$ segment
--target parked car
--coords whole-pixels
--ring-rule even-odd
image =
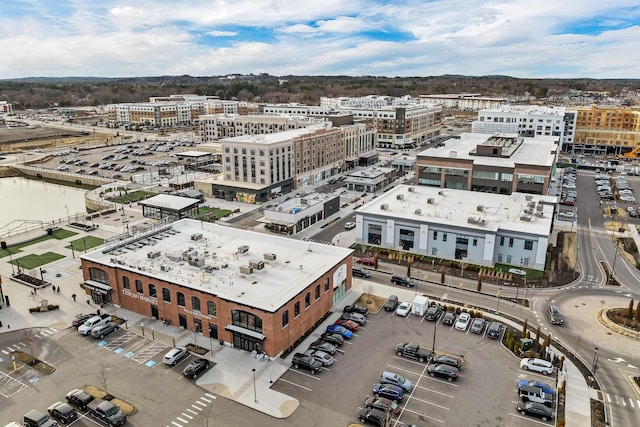
[[[326,329],[327,332],[338,334],[347,339],[351,339],[353,335],[351,331],[343,326],[334,324],[332,325],[328,325]]]
[[[465,331],[468,329],[471,319],[470,315],[464,312],[459,315],[455,324],[455,328],[456,330]]]
[[[371,408],[378,409],[385,412],[391,411],[394,416],[400,413],[400,409],[397,405],[393,405],[393,402],[389,399],[381,397],[370,396],[365,399],[364,404],[364,408]]]
[[[520,368],[525,370],[529,370],[541,373],[545,375],[550,375],[553,371],[553,365],[548,361],[542,359],[534,358],[523,358],[520,363]]]
[[[457,380],[459,373],[459,369],[449,365],[445,364],[430,364],[427,369],[429,375],[433,377],[437,377],[446,378],[449,382]]]
[[[356,227],[356,223],[354,222],[346,222],[345,225],[345,229],[348,230],[354,229]]]
[[[427,309],[425,316],[426,319],[430,321],[437,321],[442,312],[442,308],[438,305],[434,304]]]
[[[330,343],[323,341],[318,340],[310,344],[309,349],[318,350],[320,350],[327,353],[331,355],[334,355],[337,350],[336,346]]]
[[[195,379],[200,374],[204,372],[208,369],[210,364],[209,360],[202,358],[197,358],[189,363],[183,370],[183,376]]]
[[[553,419],[553,410],[547,407],[543,404],[535,402],[521,402],[517,404],[517,409],[520,414],[532,416],[540,418],[543,422],[552,419]]]
[[[323,366],[327,367],[332,365],[334,361],[333,356],[323,351],[319,350],[308,349],[308,350],[304,352],[304,355],[312,357],[320,362]]]
[[[72,321],[72,326],[76,327],[76,328],[80,326],[87,320],[95,316],[95,313],[80,313],[75,316],[74,317]]]
[[[91,331],[92,337],[101,339],[119,329],[119,326],[114,322],[107,322],[106,324],[98,326]]]
[[[356,258],[355,262],[358,264],[366,265],[369,266],[373,266],[375,265],[375,261],[374,258],[368,257],[359,257],[361,258]]]
[[[321,339],[324,341],[334,345],[338,347],[343,345],[344,343],[344,338],[342,335],[328,332],[326,332],[321,335]]]
[[[484,331],[486,324],[485,320],[480,318],[477,318],[473,320],[473,321],[470,329],[472,333],[477,334],[482,334]]]
[[[58,427],[58,423],[50,418],[48,415],[41,412],[37,410],[31,410],[23,416],[23,423],[24,427]]]
[[[76,406],[81,410],[85,410],[88,403],[92,401],[94,397],[80,389],[74,389],[66,394],[65,399],[67,402]]]
[[[163,363],[167,365],[175,366],[179,361],[186,357],[189,353],[187,349],[183,347],[175,347],[165,354],[163,358]]]
[[[77,417],[77,411],[72,406],[67,403],[58,401],[48,407],[48,414],[53,418],[59,421],[63,424],[68,424],[74,421]]]
[[[292,366],[297,369],[301,367],[309,370],[313,374],[320,371],[322,368],[322,363],[318,361],[314,358],[306,355],[302,353],[294,353],[292,361]]]
[[[386,423],[386,413],[378,409],[372,408],[365,408],[358,413],[358,418],[361,423],[365,423],[374,424],[380,426],[384,426]]]
[[[414,286],[414,282],[411,278],[407,276],[393,275],[391,278],[391,282],[394,284],[403,286],[407,287],[411,287]]]
[[[373,388],[373,394],[377,397],[384,397],[398,403],[402,401],[404,397],[403,389],[398,386],[390,384],[375,384]]]
[[[352,304],[354,305],[348,305],[344,307],[343,312],[346,313],[357,313],[367,317],[368,313],[368,308],[360,305]]]
[[[353,321],[359,325],[364,325],[366,322],[366,318],[364,315],[357,313],[343,313],[340,317],[340,319],[345,320]]]
[[[445,325],[449,325],[449,326],[454,324],[456,317],[454,313],[449,311],[446,311],[442,318],[442,324]]]
[[[403,301],[398,307],[396,310],[396,315],[405,317],[409,315],[411,311],[411,302]]]
[[[369,278],[372,274],[367,270],[365,268],[359,267],[354,266],[353,268],[352,266],[352,275],[358,277]]]
[[[385,311],[394,311],[397,306],[399,301],[397,296],[395,295],[390,295],[386,302],[385,301],[384,307]]]
[[[351,331],[357,331],[359,327],[359,324],[351,320],[347,320],[340,318],[336,320],[335,325],[339,325],[342,326]]]
[[[565,322],[563,316],[556,305],[551,305],[549,306],[548,307],[547,314],[551,323],[555,325],[561,325]]]
[[[462,359],[458,357],[450,355],[439,355],[432,358],[432,363],[437,364],[445,364],[460,369],[462,364]]]
[[[549,394],[549,395],[553,395],[553,387],[544,382],[536,380],[530,380],[524,379],[519,381],[518,382],[518,387],[519,389],[523,387],[524,386],[539,387],[543,392]]]
[[[498,339],[500,336],[502,326],[500,322],[499,322],[493,321],[495,322],[491,322],[487,330],[487,336],[494,339]]]
[[[380,380],[380,384],[392,384],[398,386],[403,389],[404,393],[412,391],[413,386],[411,381],[395,373],[386,371],[381,373]]]

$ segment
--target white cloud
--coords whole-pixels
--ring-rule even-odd
[[[238,33],[234,31],[211,31],[207,32],[207,35],[215,37],[232,37],[237,35]]]

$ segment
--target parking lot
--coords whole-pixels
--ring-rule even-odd
[[[275,382],[273,388],[297,398],[301,403],[299,411],[307,411],[315,417],[322,417],[323,422],[308,425],[345,425],[355,422],[367,396],[372,396],[372,387],[378,382],[381,372],[390,371],[403,376],[414,384],[412,391],[406,394],[391,425],[499,425],[522,426],[553,425],[518,413],[516,407],[519,400],[517,393],[517,382],[522,379],[541,379],[555,386],[555,378],[519,369],[519,360],[504,348],[499,341],[485,336],[486,331],[479,335],[442,325],[440,317],[437,322],[430,322],[416,315],[401,317],[389,312],[368,315],[367,323],[335,354],[335,363],[314,375],[305,370],[291,368]],[[393,349],[399,342],[414,342],[427,349],[432,349],[434,337],[436,353],[447,353],[464,359],[458,380],[453,382],[428,376],[427,364],[398,356]],[[310,340],[317,339],[323,330],[319,330]]]

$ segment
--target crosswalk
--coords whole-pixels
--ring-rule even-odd
[[[612,395],[606,392],[607,403],[611,404],[615,404],[623,407],[627,407],[633,409],[640,409],[640,400],[616,395]]]
[[[197,399],[194,403],[190,404],[180,415],[175,418],[175,421],[171,421],[170,425],[165,426],[167,427],[183,427],[198,416],[204,413],[206,418],[206,412],[208,405],[212,404],[217,397],[209,393],[204,393],[204,395]]]

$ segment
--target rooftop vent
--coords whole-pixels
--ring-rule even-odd
[[[542,204],[538,204],[536,207],[536,209],[538,212],[542,212],[543,210],[543,206]]]
[[[397,200],[404,200],[404,194],[399,194],[396,196]]]
[[[415,192],[415,187],[411,186],[408,188],[409,193],[410,192]]]
[[[160,268],[161,271],[164,272],[169,272],[171,269],[171,267],[167,265],[161,265]]]
[[[380,209],[383,210],[388,210],[389,206],[388,204],[381,204]]]
[[[421,209],[416,209],[414,213],[417,215],[420,215],[421,213]]]
[[[201,240],[203,237],[202,233],[194,233],[196,234],[192,234],[190,238],[192,239],[190,240],[196,241]]]
[[[238,247],[238,254],[246,254],[249,250],[249,246],[245,245],[242,245]]]
[[[484,212],[485,208],[485,206],[483,205],[477,205],[477,208],[476,208],[478,212]]]
[[[264,261],[255,259],[253,259],[249,261],[249,266],[256,270],[260,270],[264,269]]]
[[[244,274],[249,275],[253,274],[253,268],[250,266],[245,266],[243,265],[239,267],[239,269],[240,273]]]
[[[525,200],[527,201],[531,201],[533,200],[533,196],[531,195],[525,195]]]
[[[434,204],[435,201],[434,198],[428,198],[427,200],[427,204]]]
[[[154,259],[160,257],[161,253],[160,251],[151,251],[147,253],[147,257],[150,259]]]
[[[198,257],[193,257],[188,260],[189,265],[193,266],[200,267],[204,266],[205,261],[204,258]]]
[[[276,260],[276,254],[272,253],[264,253],[263,256],[265,260],[274,261]]]
[[[524,216],[524,215],[520,217],[520,220],[523,221],[527,222],[531,222],[532,218],[529,216]]]
[[[443,196],[445,194],[444,190],[440,190],[439,189],[438,194]]]

